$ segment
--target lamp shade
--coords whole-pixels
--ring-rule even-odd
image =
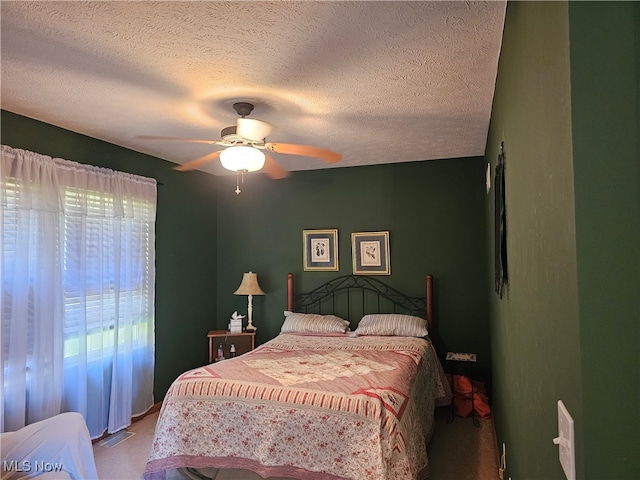
[[[253,147],[247,146],[232,146],[227,148],[220,153],[220,160],[223,167],[229,170],[237,172],[251,172],[259,170],[264,166],[265,160],[265,156],[263,152]]]
[[[240,285],[234,293],[236,295],[264,295],[263,291],[259,286],[257,278],[257,274],[252,272],[243,273],[243,277]]]

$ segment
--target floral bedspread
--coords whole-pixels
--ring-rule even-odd
[[[430,343],[424,339],[405,337],[364,337],[282,334],[245,355],[185,372],[170,387],[162,407],[144,476],[145,480],[166,479],[166,470],[184,467],[201,468],[208,467],[249,469],[264,477],[281,476],[310,480],[351,479],[355,480],[376,479],[411,480],[427,478],[426,436],[432,425],[434,405],[449,403],[450,393],[441,366]]]

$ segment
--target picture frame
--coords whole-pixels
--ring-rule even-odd
[[[303,230],[303,259],[304,271],[339,271],[338,252],[338,229],[326,229],[324,230]]]
[[[352,233],[352,248],[353,270],[353,275],[390,275],[390,256],[389,231],[381,231],[379,232],[356,232]]]

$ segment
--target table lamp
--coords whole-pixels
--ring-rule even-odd
[[[252,299],[253,295],[264,295],[263,291],[259,286],[256,273],[250,272],[244,274],[240,285],[233,295],[248,295],[248,324],[246,328],[247,331],[255,331],[256,327],[252,323]]]

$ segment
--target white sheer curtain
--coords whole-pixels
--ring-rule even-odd
[[[2,401],[1,431],[11,431],[64,411],[76,411],[83,414],[92,437],[100,436],[104,431],[115,432],[129,425],[131,416],[143,413],[153,405],[155,246],[156,180],[44,156],[2,145],[0,171],[0,190],[2,253],[0,260],[2,291],[0,308],[2,313]]]

